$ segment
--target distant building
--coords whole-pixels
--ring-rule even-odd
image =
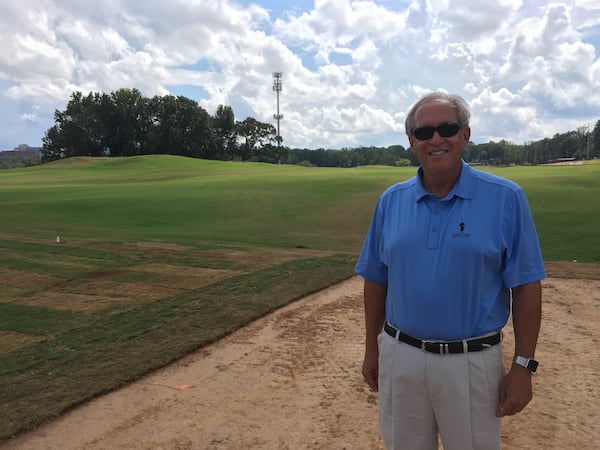
[[[32,147],[25,144],[21,144],[12,150],[0,151],[0,158],[32,158],[30,157],[40,158],[41,154],[41,147]]]

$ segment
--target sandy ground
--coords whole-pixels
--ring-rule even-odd
[[[361,376],[363,319],[360,278],[354,278],[301,300],[262,319],[209,347],[195,353],[129,386],[88,403],[47,425],[6,444],[5,449],[350,449],[382,449],[376,421],[377,396],[364,384]],[[544,317],[537,354],[541,366],[534,380],[534,401],[520,414],[503,420],[503,449],[598,449],[600,430],[595,426],[600,416],[600,327],[600,281],[551,279],[544,281]],[[507,354],[512,354],[512,336],[507,326],[504,346]]]

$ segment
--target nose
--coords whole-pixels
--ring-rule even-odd
[[[444,138],[440,135],[438,130],[434,130],[433,135],[430,139],[431,142],[438,142],[443,140]]]

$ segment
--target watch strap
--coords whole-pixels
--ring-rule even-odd
[[[531,358],[523,357],[524,356],[515,355],[514,359],[513,357],[513,362],[523,367],[528,369],[531,373],[535,373],[539,364],[535,359]]]

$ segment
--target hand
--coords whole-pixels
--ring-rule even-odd
[[[532,400],[532,374],[526,368],[514,364],[504,378],[500,386],[499,405],[497,413],[497,417],[501,417],[513,415],[523,410],[527,404]]]
[[[363,362],[362,371],[363,376],[365,381],[370,387],[373,391],[378,392],[378,350],[370,352],[366,352]]]

